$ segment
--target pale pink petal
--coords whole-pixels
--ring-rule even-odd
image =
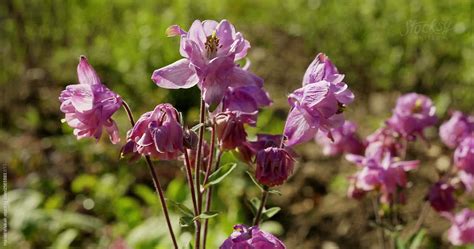
[[[172,64],[156,70],[153,72],[152,79],[157,85],[163,88],[171,89],[190,88],[197,84],[199,80],[194,70],[190,68],[189,60],[185,59],[181,59]]]
[[[80,61],[77,67],[78,81],[79,79],[80,84],[86,84],[90,85],[97,84],[101,84],[101,82],[96,72],[93,68],[88,62],[87,58],[84,55],[80,56]]]

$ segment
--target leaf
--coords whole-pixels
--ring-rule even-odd
[[[271,194],[275,194],[279,196],[282,196],[282,194],[279,190],[273,189],[274,190],[269,190],[268,193]]]
[[[166,199],[166,202],[171,206],[177,210],[182,214],[187,217],[191,217],[190,218],[194,217],[194,215],[193,211],[183,204],[176,202],[170,199]]]
[[[426,231],[425,230],[421,230],[416,234],[414,235],[413,239],[412,239],[410,244],[409,249],[417,249],[421,248],[421,244],[423,241],[426,235]]]
[[[272,217],[278,213],[281,209],[280,207],[271,207],[273,208],[266,209],[263,211],[264,217],[268,219]]]
[[[184,216],[179,218],[179,225],[182,227],[188,227],[192,226],[194,221],[192,216],[191,217]]]
[[[215,185],[219,183],[227,177],[237,166],[237,164],[235,163],[229,163],[224,165],[210,175],[208,181],[204,187],[204,188],[208,188],[210,186]]]
[[[203,124],[205,123],[199,123],[197,124],[190,129],[195,132],[200,128],[205,125]]]
[[[255,185],[263,192],[264,190],[263,186],[261,186],[250,171],[246,171],[246,172],[249,176]]]
[[[255,215],[256,215],[258,209],[259,209],[261,202],[259,198],[255,197],[254,197],[246,202],[248,203],[248,204],[254,216]]]
[[[58,236],[54,242],[52,246],[53,249],[69,249],[71,244],[78,235],[78,231],[75,229],[71,229],[73,228],[69,229],[68,229],[60,234]]]
[[[194,217],[193,221],[199,219],[209,219],[217,216],[219,213],[215,211],[210,211],[208,212],[204,212],[201,214],[195,217]]]

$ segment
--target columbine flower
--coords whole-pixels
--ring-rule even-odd
[[[223,249],[282,249],[286,248],[284,244],[277,238],[271,234],[263,231],[256,226],[249,227],[244,225],[234,225],[234,231],[229,238],[225,240],[223,244],[218,248]]]
[[[400,161],[387,153],[383,155],[367,157],[350,154],[346,156],[346,159],[362,167],[360,171],[353,176],[355,181],[355,188],[361,190],[365,191],[380,190],[384,201],[390,201],[394,193],[396,193],[398,187],[406,188],[407,180],[406,172],[415,169],[419,163],[418,161]]]
[[[270,147],[265,149],[258,152],[256,156],[256,178],[258,182],[269,187],[271,187],[283,184],[293,172],[294,164],[295,161],[291,154],[286,149],[277,147]]]
[[[225,112],[217,114],[214,118],[214,122],[216,126],[216,133],[219,146],[221,150],[232,150],[242,145],[246,140],[247,134],[245,131],[244,124],[256,125],[252,114],[244,113],[236,111],[231,112]]]
[[[237,111],[247,113],[255,113],[254,117],[255,121],[256,121],[259,108],[261,108],[265,106],[269,106],[272,102],[270,98],[268,93],[262,88],[257,86],[244,86],[242,87],[236,87],[238,88],[229,87],[219,107],[216,108],[216,110],[227,111]]]
[[[177,158],[182,153],[184,148],[183,143],[183,130],[179,121],[179,115],[177,110],[170,104],[159,104],[153,111],[143,114],[132,129],[128,131],[127,138],[127,143],[124,148],[128,150],[123,150],[122,154],[133,153],[137,153],[151,156],[157,159],[166,160],[172,160]]]
[[[236,32],[234,26],[226,20],[222,20],[220,23],[210,20],[202,21],[196,20],[187,32],[175,25],[168,29],[168,34],[172,36],[180,34],[181,40],[180,54],[185,58],[179,60],[172,64],[154,71],[152,79],[158,86],[169,89],[190,88],[197,84],[203,93],[203,97],[206,103],[211,106],[217,106],[221,101],[228,88],[229,87],[254,86],[261,88],[263,84],[263,80],[246,70],[236,65],[234,61],[244,58],[250,46],[248,41],[244,39],[240,32]]]
[[[470,174],[474,174],[474,134],[467,137],[459,144],[454,153],[454,162],[458,169],[462,170]]]
[[[439,133],[442,141],[450,148],[454,148],[462,141],[464,137],[468,136],[470,133],[474,131],[474,117],[465,115],[461,112],[457,111],[452,114],[451,118],[440,126]]]
[[[474,243],[474,211],[466,208],[459,212],[454,217],[450,217],[452,225],[448,231],[448,238],[453,245],[465,245]]]
[[[333,156],[345,153],[356,154],[363,155],[365,148],[365,144],[361,140],[356,133],[357,126],[352,122],[346,121],[342,126],[332,130],[333,142],[324,134],[318,133],[316,137],[316,142],[323,146],[323,153],[326,155]]]
[[[261,134],[257,134],[257,141],[247,141],[237,148],[237,152],[236,156],[242,161],[250,165],[254,160],[254,158],[258,152],[267,148],[272,147],[280,147],[282,144],[283,136],[281,135]],[[296,153],[290,148],[286,148],[291,155],[295,157]]]
[[[412,140],[418,135],[423,136],[423,130],[428,127],[433,125],[437,122],[437,118],[435,114],[436,109],[431,100],[424,95],[413,93],[408,93],[398,98],[392,117],[387,121],[387,125],[400,134],[410,140]]]
[[[367,137],[368,144],[364,154],[369,155],[381,154],[389,153],[393,157],[403,157],[405,153],[407,145],[405,141],[399,134],[388,127],[382,127]]]
[[[428,197],[428,201],[429,201],[433,209],[434,209],[438,212],[448,212],[454,209],[456,205],[456,202],[454,194],[455,190],[453,186],[448,183],[440,181],[432,185],[429,191]]]
[[[332,139],[331,129],[337,128],[343,124],[344,120],[342,113],[345,106],[353,101],[354,97],[353,93],[349,90],[347,85],[341,80],[345,77],[338,73],[336,69],[324,54],[318,54],[315,60],[311,63],[306,72],[303,81],[303,87],[296,90],[287,97],[292,108],[288,116],[285,127],[284,134],[288,138],[287,145],[291,146],[311,140],[319,130],[327,134],[330,139]]]
[[[120,139],[118,132],[118,128],[115,122],[111,117],[120,107],[122,103],[121,97],[107,88],[106,86],[102,84],[96,72],[88,62],[86,56],[81,56],[77,69],[79,84],[69,85],[61,93],[59,99],[61,103],[60,110],[65,113],[65,122],[74,129],[74,134],[79,139],[86,137],[92,137],[98,140],[101,136],[103,128],[105,128],[112,143],[118,143]]]

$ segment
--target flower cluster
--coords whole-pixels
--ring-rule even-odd
[[[145,157],[160,200],[174,247],[178,246],[167,210],[167,205],[152,160],[180,160],[184,162],[193,208],[192,214],[186,213],[195,225],[195,247],[200,248],[201,238],[206,239],[207,225],[206,221],[201,235],[201,217],[210,210],[213,186],[227,176],[230,172],[217,179],[213,176],[219,169],[222,153],[231,152],[247,165],[264,196],[256,214],[253,226],[235,225],[233,234],[219,247],[223,249],[243,248],[268,249],[285,249],[285,245],[274,236],[260,229],[259,225],[270,188],[284,184],[293,173],[297,155],[293,150],[294,146],[314,139],[325,144],[327,154],[346,153],[363,154],[366,145],[355,133],[355,125],[344,121],[343,111],[355,98],[344,81],[344,77],[325,54],[318,54],[304,74],[302,85],[287,97],[291,108],[282,135],[259,134],[253,139],[248,136],[245,128],[256,125],[260,108],[272,105],[272,100],[263,87],[263,80],[249,70],[250,63],[246,56],[251,44],[227,20],[217,21],[209,20],[203,21],[195,20],[187,32],[176,24],[167,29],[168,36],[179,36],[181,59],[171,64],[155,70],[150,78],[157,86],[168,89],[182,89],[197,86],[201,92],[201,104],[200,121],[194,128],[188,129],[184,123],[180,112],[169,103],[160,103],[151,111],[145,113],[135,122],[130,107],[121,97],[104,86],[86,58],[82,56],[77,70],[80,84],[67,86],[60,96],[61,111],[65,113],[65,121],[72,127],[77,138],[92,137],[98,140],[104,127],[109,134],[112,144],[120,141],[117,126],[111,117],[122,105],[133,127],[126,134],[126,141],[121,150],[121,156],[133,161]],[[397,186],[404,186],[406,180],[400,172],[414,167],[411,162],[400,162],[388,156],[383,161],[375,162],[372,174],[390,175],[389,171],[399,175],[391,185],[367,179],[367,188],[375,187],[393,190]],[[202,208],[203,194],[207,194],[207,206]],[[209,130],[211,134],[209,141],[204,134]],[[244,58],[248,62],[243,66],[239,66]]]
[[[381,201],[385,203],[398,203],[403,202],[403,190],[407,185],[407,172],[417,168],[419,161],[402,161],[406,153],[407,143],[414,140],[418,136],[424,137],[423,132],[426,128],[434,125],[437,119],[435,115],[435,108],[429,98],[423,95],[415,93],[409,93],[401,96],[398,100],[392,115],[385,123],[385,125],[367,137],[365,151],[363,155],[350,154],[346,155],[346,159],[358,165],[361,169],[353,175],[350,180],[350,187],[348,191],[349,196],[355,198],[361,198],[366,192],[373,191],[377,191],[381,196]],[[348,136],[347,140],[351,139],[353,133],[344,133]]]

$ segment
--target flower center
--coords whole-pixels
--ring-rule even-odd
[[[412,112],[415,113],[421,113],[423,109],[422,103],[423,105],[423,100],[421,99],[417,99],[414,106],[413,105]]]
[[[209,36],[208,36],[206,40],[205,45],[206,52],[208,59],[211,59],[215,57],[217,53],[217,50],[219,46],[219,39],[216,35],[216,31],[212,31],[214,32]]]
[[[345,105],[339,102],[338,103],[338,109],[336,113],[336,114],[340,114],[343,113],[346,107]]]

